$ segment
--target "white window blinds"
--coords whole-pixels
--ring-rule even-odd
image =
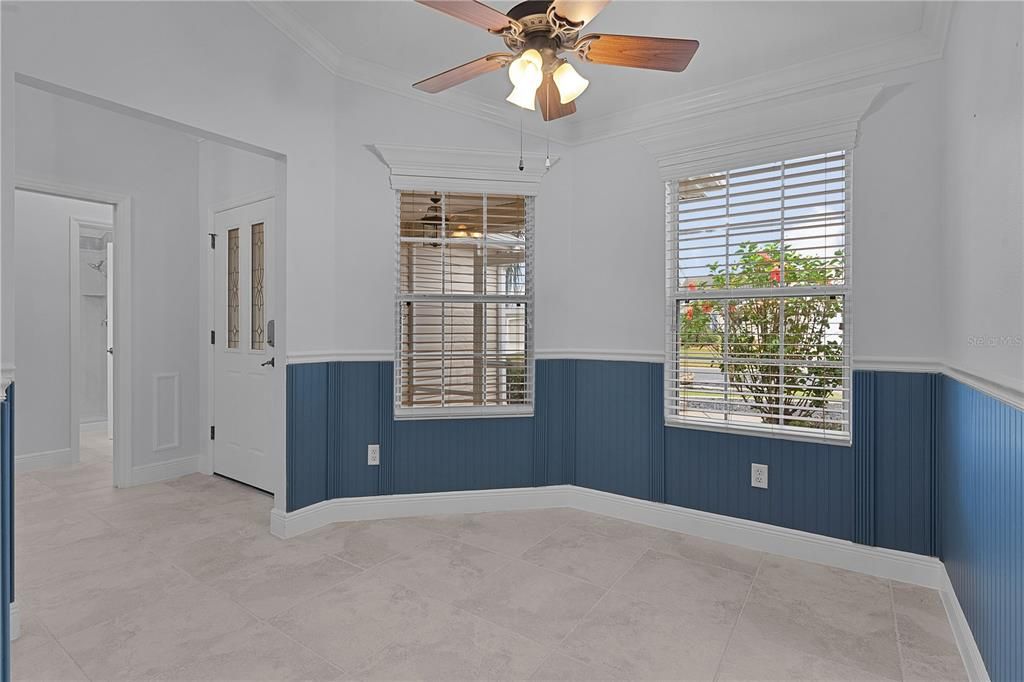
[[[398,195],[399,237],[397,251],[395,411],[399,417],[463,416],[530,413],[533,401],[532,300],[533,197],[511,195],[400,191]]]
[[[666,420],[673,424],[820,440],[850,441],[850,373],[847,318],[849,229],[847,155],[841,151],[694,177],[667,184],[667,303]]]

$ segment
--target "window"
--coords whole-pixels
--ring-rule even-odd
[[[668,293],[666,387],[666,421],[671,424],[818,440],[849,442],[851,381],[847,332],[849,216],[847,202],[847,155],[842,151],[687,178],[667,185]]]
[[[532,409],[532,260],[533,198],[513,195],[400,191],[398,195],[399,233],[397,254],[395,404],[396,417],[465,416],[530,413]]]

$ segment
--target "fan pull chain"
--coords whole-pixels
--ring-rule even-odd
[[[524,171],[523,152],[523,123],[521,115],[520,124],[520,150],[519,167],[519,171]]]

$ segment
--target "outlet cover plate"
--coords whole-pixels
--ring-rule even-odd
[[[367,464],[371,466],[377,466],[380,462],[380,444],[369,444],[367,451]]]
[[[763,464],[751,463],[751,486],[757,488],[768,489],[768,464]]]

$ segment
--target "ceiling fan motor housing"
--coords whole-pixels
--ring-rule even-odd
[[[560,65],[559,54],[575,41],[581,26],[575,25],[550,11],[552,0],[528,0],[517,5],[507,12],[507,16],[522,25],[522,31],[505,31],[503,35],[504,40],[509,49],[518,53],[530,49],[536,49],[543,57],[543,72],[550,73]]]

